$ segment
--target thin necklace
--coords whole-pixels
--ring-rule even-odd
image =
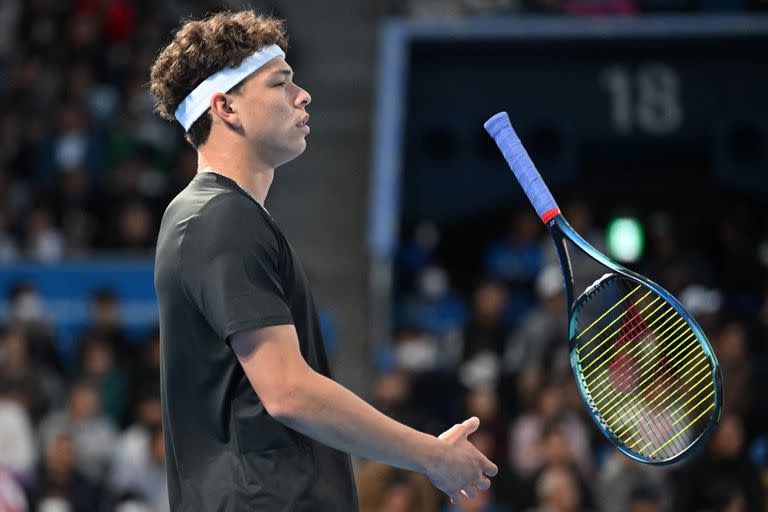
[[[247,195],[255,202],[271,217],[271,215],[264,205],[261,204],[248,190],[243,187],[235,180],[228,176],[222,174],[213,170],[209,167],[205,167],[201,172],[209,172],[217,175],[222,176],[230,180],[237,185],[237,187],[241,190]]]

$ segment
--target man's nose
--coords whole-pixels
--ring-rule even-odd
[[[299,92],[296,97],[297,106],[301,106],[303,107],[307,105],[311,102],[311,95],[304,89],[299,87]]]

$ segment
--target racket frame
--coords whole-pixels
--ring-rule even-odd
[[[593,247],[570,226],[560,212],[545,222],[556,248],[560,263],[565,287],[566,309],[568,320],[568,337],[571,368],[581,396],[587,407],[588,412],[608,440],[628,457],[642,463],[659,466],[670,465],[697,454],[704,448],[713,433],[722,413],[722,380],[718,362],[713,350],[705,334],[693,317],[676,298],[656,283],[616,263]],[[596,414],[596,410],[584,385],[579,367],[575,338],[575,324],[572,320],[575,304],[573,274],[566,239],[588,256],[613,272],[647,287],[667,301],[684,319],[692,329],[711,365],[711,377],[714,383],[714,411],[707,426],[701,436],[680,453],[670,459],[658,460],[643,457],[626,448],[610,430],[600,416]]]

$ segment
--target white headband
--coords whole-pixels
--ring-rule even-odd
[[[175,112],[175,117],[179,121],[187,132],[192,125],[210,106],[210,97],[217,92],[227,92],[232,88],[272,59],[279,56],[284,57],[285,53],[277,44],[266,46],[247,57],[235,68],[225,68],[211,75],[196,87],[181,103]]]

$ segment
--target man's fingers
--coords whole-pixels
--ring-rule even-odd
[[[462,425],[464,429],[464,435],[467,436],[473,433],[478,429],[480,422],[479,418],[475,417],[471,417],[463,422]]]
[[[457,424],[452,427],[438,436],[438,439],[451,442],[452,441],[460,436],[466,437],[476,431],[479,426],[479,419],[476,417],[472,417],[459,424]]]
[[[486,475],[492,477],[496,476],[498,473],[498,466],[486,458],[483,462],[483,468],[482,472]]]
[[[480,478],[475,484],[478,490],[483,491],[488,490],[490,487],[491,483],[489,479],[484,476],[481,476]]]
[[[449,429],[438,436],[438,439],[443,440],[450,441],[459,434],[462,428],[462,424],[456,424]]]

